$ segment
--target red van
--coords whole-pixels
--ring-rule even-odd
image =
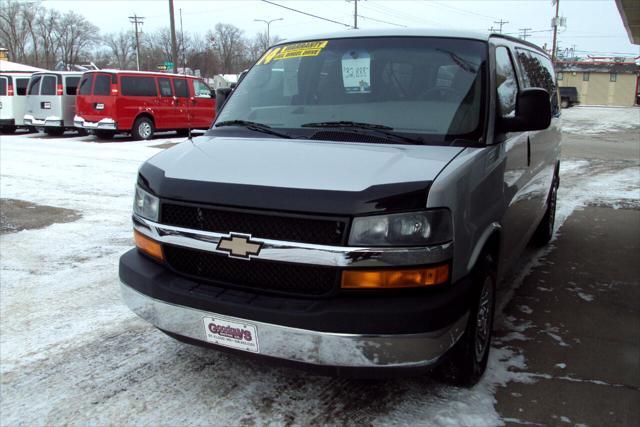
[[[156,130],[177,130],[179,134],[186,134],[189,129],[209,129],[215,117],[215,94],[200,78],[191,76],[149,72],[111,70],[87,71],[82,76],[76,99],[76,115],[74,119],[74,127],[93,131],[98,138],[110,139],[117,133],[130,133],[136,141],[150,139]]]

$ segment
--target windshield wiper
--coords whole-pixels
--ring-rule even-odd
[[[248,129],[253,131],[260,132],[277,136],[289,139],[293,138],[291,135],[281,132],[274,130],[269,126],[265,124],[256,122],[241,120],[230,120],[226,121],[223,121],[215,124],[214,128],[230,126],[235,126],[244,127]]]
[[[309,123],[303,124],[302,123],[301,127],[329,127],[336,128],[340,127],[349,128],[374,129],[393,130],[393,128],[388,126],[377,124],[349,121],[330,121],[326,122]]]
[[[424,144],[424,140],[421,138],[413,138],[401,135],[395,132],[391,132],[394,128],[384,125],[367,123],[348,121],[335,121],[331,122],[323,122],[302,124],[301,127],[333,128],[343,128],[348,131],[356,131],[353,133],[359,133],[358,129],[375,132],[377,136],[381,137],[389,141],[400,142],[418,145]]]

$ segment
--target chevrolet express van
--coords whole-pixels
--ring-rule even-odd
[[[75,113],[75,99],[77,89],[82,72],[74,72],[58,71],[54,72],[35,72],[31,77],[27,91],[27,101],[23,124],[41,129],[50,136],[58,136],[63,134],[66,129],[75,130],[73,120]]]
[[[360,30],[287,41],[270,48],[225,100],[217,98],[222,108],[207,135],[157,154],[140,167],[135,189],[133,224],[136,247],[121,257],[119,271],[123,299],[135,313],[169,335],[185,342],[290,362],[338,374],[354,370],[362,375],[409,373],[436,367],[456,384],[473,385],[486,369],[491,341],[496,287],[530,240],[544,245],[552,236],[559,179],[560,115],[554,69],[545,51],[530,43],[504,35],[432,30]]]
[[[0,75],[0,132],[4,134],[10,134],[15,133],[16,129],[24,126],[23,120],[26,106],[27,92],[27,88],[32,72],[2,72]]]
[[[98,138],[107,139],[111,138],[117,133],[130,133],[135,140],[146,140],[152,138],[156,130],[177,130],[179,134],[187,134],[189,129],[209,129],[215,117],[215,95],[202,79],[191,76],[162,73],[108,70],[86,72],[83,76],[77,100],[77,115],[75,119],[75,127],[92,131]]]

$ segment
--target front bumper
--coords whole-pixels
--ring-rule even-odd
[[[79,128],[93,130],[117,130],[117,125],[114,119],[108,118],[104,118],[96,122],[91,122],[86,120],[80,116],[75,115],[74,120],[74,127]]]
[[[179,276],[133,249],[120,258],[120,275],[122,295],[127,306],[138,315],[163,331],[207,345],[203,317],[211,317],[238,323],[248,323],[256,326],[259,345],[259,355],[319,367],[352,368],[421,368],[434,364],[457,342],[465,328],[473,292],[470,280],[464,279],[440,291],[414,294],[341,295],[330,299],[318,299],[272,296],[216,287]]]
[[[24,125],[27,126],[50,127],[64,127],[64,122],[62,118],[57,116],[49,116],[44,119],[40,119],[36,118],[32,115],[24,115]]]
[[[451,325],[435,331],[415,334],[379,335],[332,333],[301,329],[231,317],[179,305],[152,298],[133,289],[121,282],[121,291],[123,299],[129,308],[142,318],[162,330],[184,337],[206,342],[203,318],[210,317],[240,323],[250,323],[256,327],[260,354],[290,361],[322,366],[370,368],[375,367],[420,367],[432,365],[457,341],[464,331],[468,315],[467,313]]]

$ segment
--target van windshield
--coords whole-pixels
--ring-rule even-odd
[[[216,122],[240,120],[286,129],[309,129],[317,125],[324,128],[336,122],[364,123],[383,126],[396,132],[417,135],[429,142],[444,142],[460,138],[476,140],[482,136],[486,56],[486,44],[480,41],[446,38],[406,37],[336,39],[279,45],[268,50],[246,76],[227,103]]]

